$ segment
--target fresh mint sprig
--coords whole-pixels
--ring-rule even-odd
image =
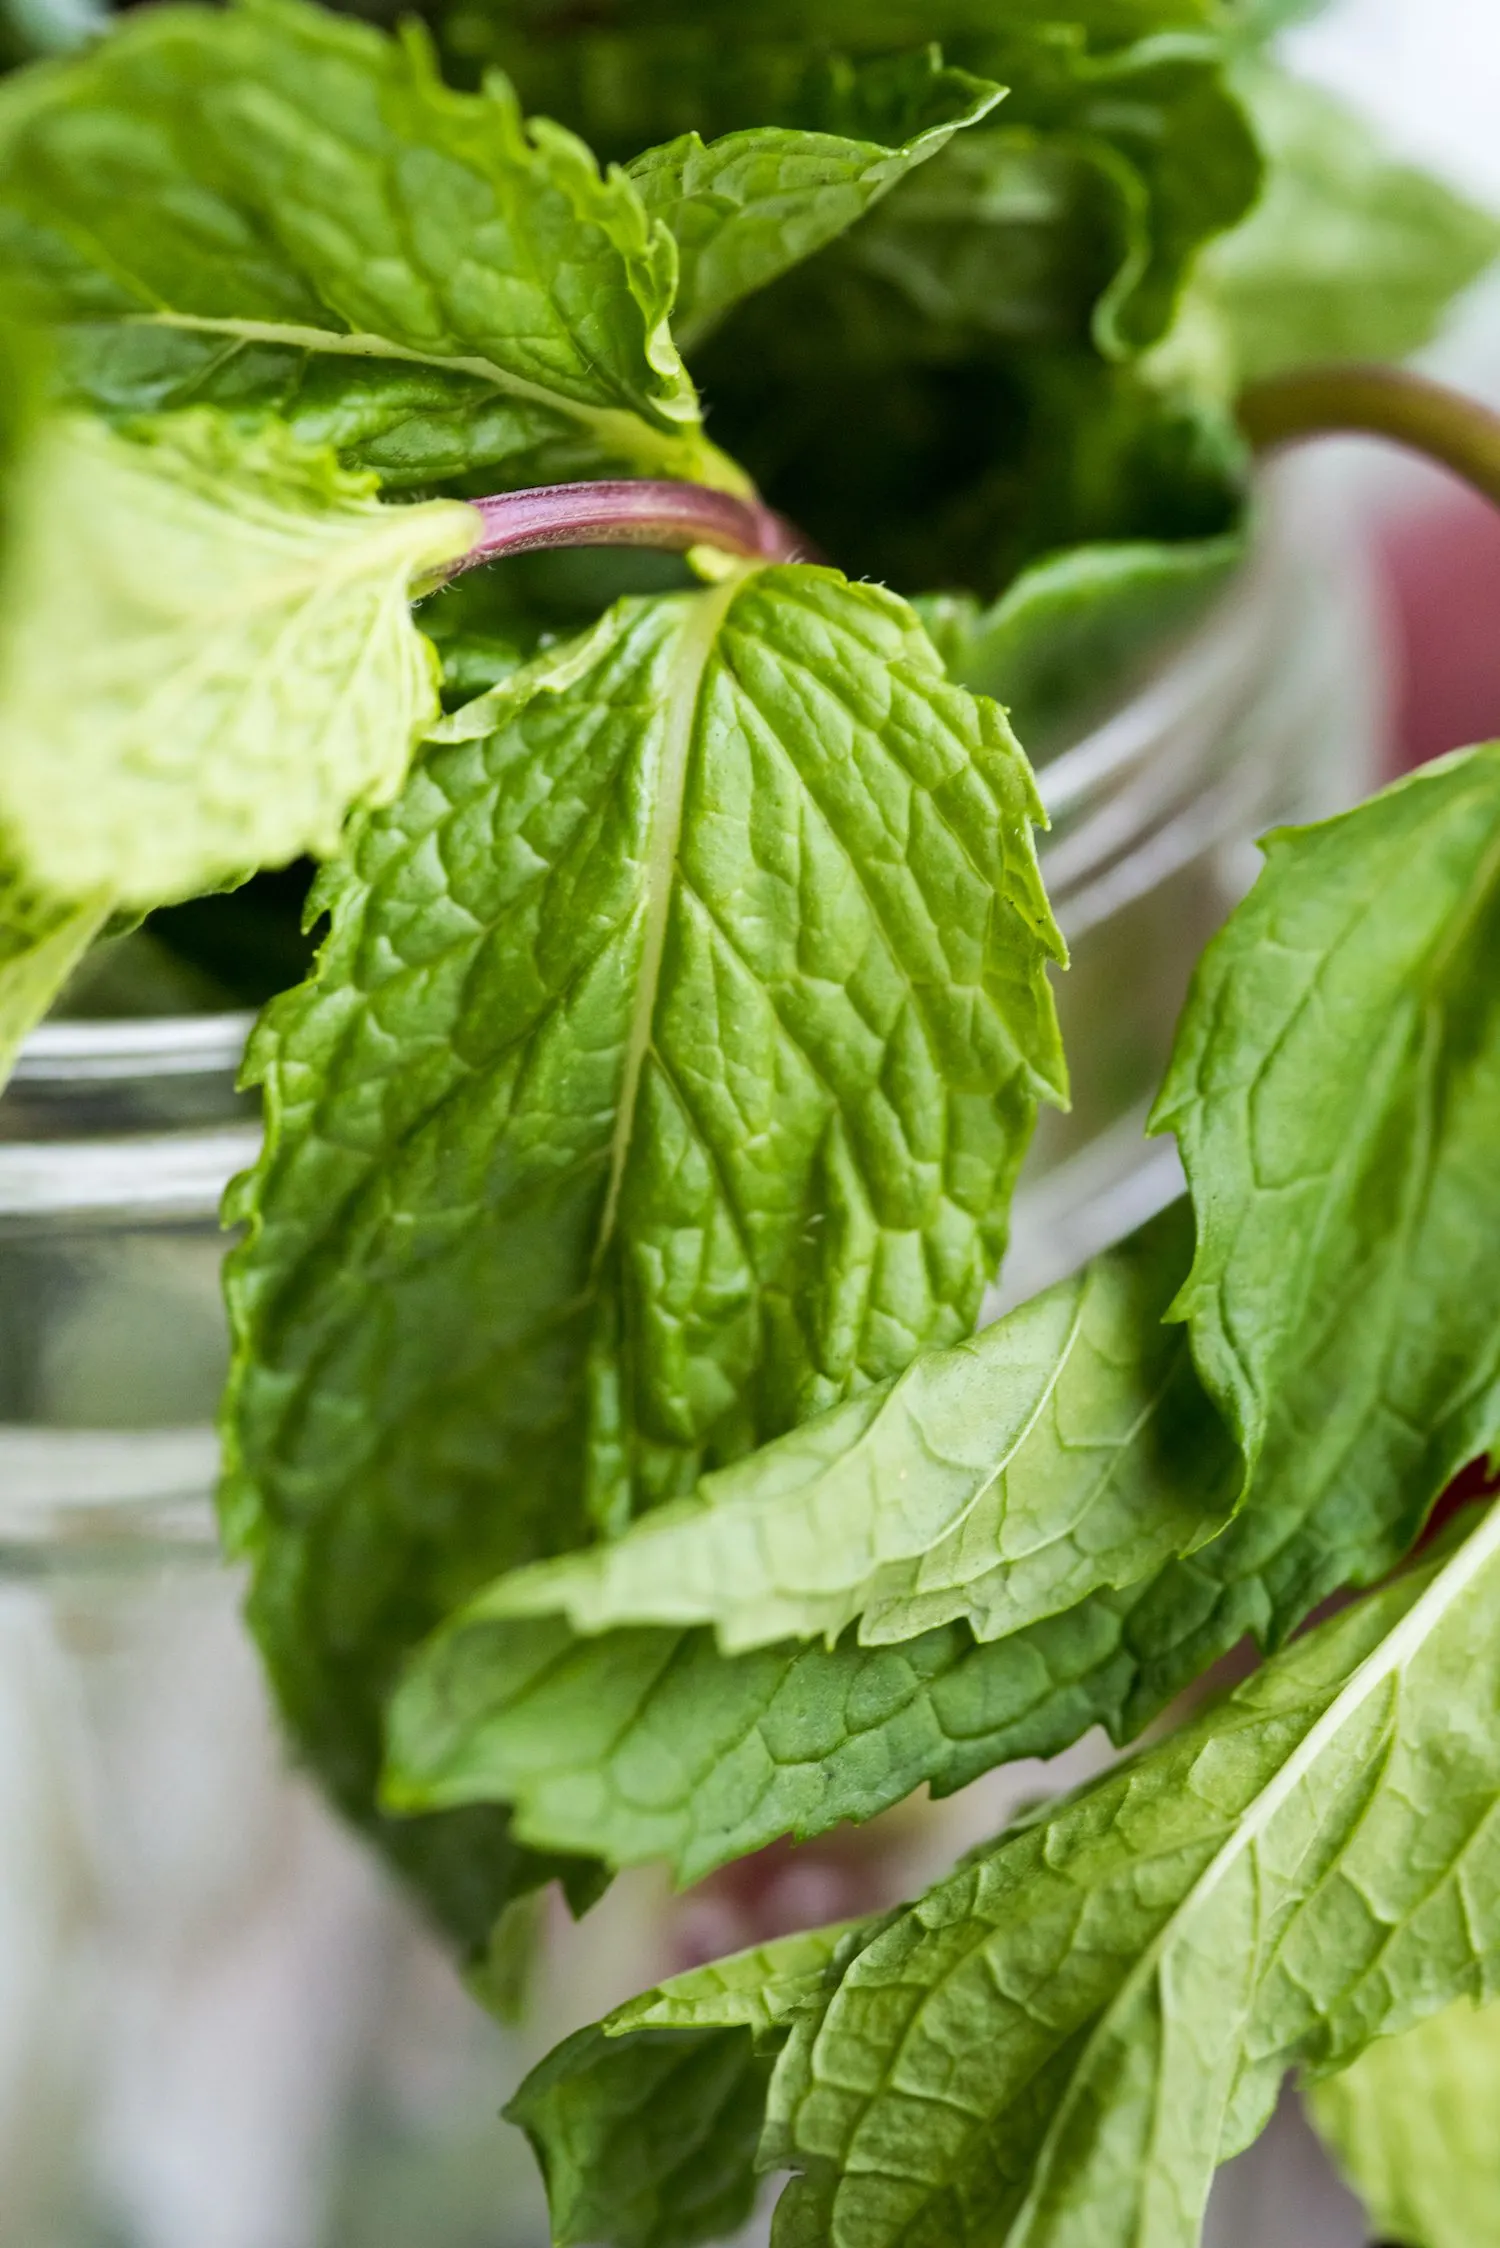
[[[883,1807],[925,1780],[944,1793],[1006,1755],[1052,1753],[1099,1722],[1125,1740],[1248,1631],[1275,1645],[1339,1585],[1371,1582],[1401,1558],[1448,1479],[1500,1439],[1500,1292],[1489,1269],[1487,1137],[1500,1100],[1500,1013],[1489,972],[1500,906],[1500,753],[1491,747],[1431,768],[1338,820],[1274,839],[1261,880],[1204,957],[1160,1110],[1177,1132],[1193,1195],[1196,1255],[1183,1224],[1161,1236],[1157,1309],[1137,1299],[1139,1370],[1129,1367],[1130,1322],[1098,1339],[1121,1384],[1115,1402],[1137,1445],[1160,1526],[1176,1519],[1180,1553],[1131,1584],[1071,1512],[1098,1491],[1102,1431],[1074,1409],[1055,1431],[1040,1421],[1017,1451],[991,1436],[996,1499],[1059,1473],[1067,1496],[1046,1517],[1058,1533],[1076,1522],[1101,1574],[1069,1609],[1010,1614],[1011,1635],[989,1646],[952,1627],[924,1631],[918,1602],[895,1667],[847,1638],[831,1651],[783,1646],[727,1661],[704,1636],[618,1627],[699,1614],[733,1633],[758,1588],[741,1564],[691,1574],[697,1555],[757,1538],[768,1561],[794,1493],[864,1486],[857,1536],[803,1529],[804,1578],[858,1563],[882,1525],[880,1468],[890,1465],[889,1513],[917,1530],[918,1502],[960,1498],[913,1573],[948,1574],[963,1545],[962,1501],[983,1478],[956,1485],[950,1463],[967,1423],[918,1422],[932,1459],[913,1490],[904,1412],[869,1467],[857,1418],[816,1423],[609,1547],[502,1586],[434,1641],[396,1706],[394,1792],[406,1803],[507,1799],[531,1840],[574,1847],[585,1830],[620,1864],[668,1854],[687,1878],[714,1862],[712,1838],[806,1834]],[[1237,1516],[1211,1406],[1152,1471],[1157,1387],[1173,1363],[1157,1320],[1185,1319],[1196,1373],[1174,1407],[1191,1415],[1197,1382],[1238,1435],[1248,1486]],[[1041,1320],[1068,1302],[1067,1290],[1013,1315],[986,1339],[1019,1390]],[[551,1623],[515,1637],[494,1619],[515,1608],[566,1609],[592,1635],[579,1642]],[[682,1778],[643,1800],[632,1777],[654,1756]],[[919,1359],[904,1395],[940,1397],[945,1367]],[[1035,1538],[997,1582],[1020,1589],[1039,1560]],[[1129,1445],[1106,1452],[1104,1524],[1114,1475],[1135,1465]],[[1063,1328],[1051,1396],[1066,1397],[1072,1344]],[[1095,1376],[1084,1412],[1105,1406],[1110,1384]],[[1141,1496],[1129,1503],[1138,1536],[1153,1518]],[[1005,1395],[985,1384],[984,1406],[997,1415]],[[820,1613],[784,1629],[821,1630]]]
[[[719,2194],[748,2208],[756,2169],[798,2172],[778,2207],[772,2241],[884,2248],[922,2237],[1024,2248],[1193,2248],[1215,2166],[1259,2135],[1289,2065],[1327,2072],[1454,1999],[1483,1992],[1497,1918],[1492,1885],[1474,1886],[1500,1781],[1496,1614],[1500,1599],[1500,1514],[1491,1513],[1444,1563],[1410,1573],[1318,1629],[1153,1749],[1018,1824],[911,1905],[872,1925],[827,1931],[827,1966],[755,2023],[736,1996],[735,1961],[715,1988],[700,1973],[649,1995],[563,2046],[522,2089],[511,2109],[539,2141],[563,2245],[600,2237],[642,2248],[677,2238],[670,2146],[641,2132],[611,2146],[609,2124],[666,2077],[676,2110],[703,2118],[697,2161],[719,2165]],[[713,2117],[710,2085],[737,2063],[745,2075],[727,2115]],[[589,2197],[611,2154],[616,2187],[608,2212]],[[774,1993],[780,1964],[767,1957],[757,1970]],[[745,2119],[758,2106],[763,2126],[752,2149]]]
[[[1286,1649],[1314,1605],[1399,1565],[1452,1472],[1500,1440],[1500,1302],[1494,1270],[1500,751],[1468,751],[1324,826],[1271,838],[1262,877],[1202,961],[1156,1118],[1181,1144],[1190,1199],[975,1340],[1037,1105],[1066,1095],[1048,974],[1062,959],[1034,853],[1038,794],[997,692],[1049,748],[1142,671],[1243,552],[1249,450],[1336,424],[1380,427],[1493,482],[1493,423],[1401,373],[1308,362],[1409,348],[1495,247],[1495,227],[1240,62],[1249,17],[1196,0],[963,0],[701,6],[431,8],[437,54],[503,57],[521,84],[445,85],[431,47],[282,0],[144,11],[84,53],[0,85],[0,349],[0,1055],[8,1055],[97,929],[310,852],[320,956],[254,1034],[266,1150],[235,1192],[224,1522],[252,1577],[251,1614],[295,1746],[469,1954],[484,1954],[510,1901],[555,1875],[581,1910],[615,1867],[661,1857],[685,1880],[784,1832],[808,1836],[1106,1727],[1123,1744],[1248,1631],[1270,1655],[1248,1685],[1068,1803],[1046,1808],[888,1922],[809,1934],[680,1978],[558,2049],[515,2108],[543,2152],[559,2238],[685,2248],[740,2221],[761,2159],[797,2170],[777,2230],[802,2248],[932,2239],[1187,2248],[1215,2161],[1255,2134],[1286,2066],[1334,2069],[1483,1979],[1495,1793],[1493,1523]]]
[[[814,1412],[900,1371],[917,1348],[965,1336],[1002,1245],[1005,1210],[1039,1102],[1064,1091],[1046,963],[1060,951],[1035,871],[1033,783],[997,709],[952,686],[904,603],[820,569],[753,566],[708,591],[627,602],[446,722],[398,804],[363,824],[316,897],[333,919],[313,980],[271,1007],[250,1054],[266,1093],[267,1150],[234,1199],[250,1231],[231,1261],[230,1302],[240,1346],[226,1417],[231,1522],[260,1565],[253,1614],[300,1732],[369,1799],[379,1764],[379,1718],[410,1644],[502,1568],[623,1530],[637,1514]]]

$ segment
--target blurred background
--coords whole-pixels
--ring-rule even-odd
[[[1394,751],[1406,765],[1500,732],[1500,515],[1440,470],[1361,440],[1327,446],[1324,471],[1360,510],[1387,604],[1394,695]],[[1500,208],[1500,141],[1494,123],[1500,88],[1500,12],[1490,0],[1337,0],[1283,37],[1283,55],[1292,67],[1343,97],[1377,124],[1389,145],[1491,208]],[[1417,363],[1500,405],[1500,278],[1492,273],[1461,305],[1447,332]]]

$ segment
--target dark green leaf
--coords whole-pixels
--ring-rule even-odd
[[[1240,519],[1247,472],[1246,448],[1224,406],[1190,387],[1159,383],[1133,365],[1108,366],[1084,343],[1011,350],[962,332],[938,331],[888,285],[851,268],[836,245],[739,309],[694,361],[714,402],[715,431],[746,463],[763,491],[845,566],[914,592],[964,587],[989,600],[1031,560],[1096,542],[1209,540],[1235,529]]]
[[[602,180],[588,151],[553,124],[527,128],[502,81],[471,97],[443,88],[415,34],[400,43],[291,0],[248,0],[225,13],[183,7],[146,10],[86,55],[12,80],[0,95],[0,264],[24,278],[46,314],[67,328],[66,367],[75,396],[104,411],[129,413],[206,400],[240,412],[280,411],[302,437],[329,444],[394,485],[464,478],[521,485],[615,468],[733,482],[735,474],[701,437],[695,396],[666,330],[677,269],[674,246],[621,176]]]
[[[1157,339],[1168,325],[1187,270],[1205,243],[1243,219],[1263,183],[1260,154],[1240,101],[1224,80],[1221,42],[1216,37],[1145,38],[1123,52],[1094,55],[1085,47],[1042,37],[1023,50],[994,57],[1001,80],[1014,86],[1005,124],[1025,124],[1084,148],[1118,179],[1124,253],[1093,313],[1092,331],[1101,349],[1113,356],[1140,349]]]
[[[496,63],[512,77],[530,107],[562,119],[608,156],[625,158],[688,129],[714,135],[764,123],[843,131],[818,111],[848,83],[849,59],[881,58],[931,42],[940,42],[951,61],[1012,86],[1037,73],[1068,73],[1081,54],[1098,60],[1167,32],[1205,36],[1220,28],[1215,0],[1011,0],[1002,8],[993,0],[819,0],[756,5],[752,17],[734,0],[674,0],[669,4],[530,7],[508,0],[436,0],[432,7],[445,57],[470,78]]]
[[[1258,156],[1238,102],[1222,81],[1222,33],[1209,7],[1164,5],[997,7],[816,8],[806,12],[757,10],[753,23],[714,24],[712,10],[630,12],[625,22],[595,10],[543,38],[529,37],[506,10],[455,8],[444,16],[450,44],[505,64],[533,106],[564,119],[603,153],[625,158],[690,131],[712,136],[768,125],[893,142],[911,131],[863,125],[867,82],[921,66],[895,62],[888,51],[909,42],[941,40],[948,62],[1010,89],[1002,133],[984,135],[988,156],[951,165],[945,189],[904,190],[879,223],[886,258],[925,293],[960,294],[969,317],[1014,332],[1019,313],[1005,303],[1017,291],[1024,306],[1074,296],[1080,269],[1093,280],[1084,323],[1098,300],[1096,331],[1106,351],[1133,350],[1162,332],[1190,257],[1205,239],[1241,218],[1259,186]]]
[[[1044,963],[1058,948],[1034,867],[1031,779],[997,712],[947,684],[931,646],[895,598],[818,571],[780,569],[689,596],[630,602],[451,721],[395,806],[367,822],[320,893],[333,927],[312,982],[275,1004],[253,1049],[267,1095],[267,1153],[234,1202],[251,1231],[230,1272],[237,1355],[228,1427],[230,1527],[257,1559],[254,1616],[294,1728],[346,1803],[368,1803],[381,1707],[404,1651],[484,1582],[693,1485],[700,1473],[968,1331],[1002,1245],[1009,1192],[1040,1097],[1057,1095],[1061,1065]]]
[[[668,226],[679,247],[679,277],[673,327],[685,348],[702,338],[732,306],[848,229],[906,175],[944,149],[957,131],[990,113],[1004,90],[943,66],[936,51],[924,51],[906,63],[867,70],[878,81],[839,106],[849,112],[849,132],[762,126],[729,134],[708,144],[694,131],[639,157],[628,169],[649,214]],[[867,137],[850,137],[872,111]],[[875,128],[891,140],[873,138]]]
[[[1494,1206],[1493,1134],[1500,1089],[1500,744],[1432,765],[1353,812],[1319,826],[1272,836],[1260,881],[1200,962],[1154,1123],[1176,1133],[1198,1213],[1198,1257],[1180,1300],[1201,1374],[1240,1433],[1263,1496],[1254,1516],[1326,1522],[1327,1560],[1292,1573],[1276,1564],[1278,1629],[1343,1580],[1349,1551],[1365,1552],[1361,1575],[1398,1558],[1446,1477],[1493,1442],[1500,1414],[1500,1272],[1491,1253]]]
[[[623,2248],[684,2248],[730,2234],[749,2216],[756,2193],[755,2158],[774,2053],[797,2006],[818,1995],[833,1960],[844,1957],[866,1931],[856,1924],[793,1936],[676,1977],[563,2043],[525,2082],[505,2113],[530,2136],[546,2178],[556,2248],[608,2239]]]

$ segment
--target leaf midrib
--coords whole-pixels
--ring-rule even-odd
[[[420,350],[368,332],[329,330],[311,325],[161,311],[126,315],[124,325],[160,327],[230,337],[240,342],[283,347],[321,355],[389,360],[472,376],[508,396],[593,430],[604,448],[644,466],[682,473],[689,458],[703,471],[715,460],[714,450],[691,423],[669,432],[652,427],[643,414],[631,409],[590,405],[554,388],[506,370],[485,356]]]
[[[1382,1685],[1399,1677],[1408,1659],[1417,1654],[1500,1547],[1500,1506],[1496,1506],[1374,1651],[1364,1659],[1290,1755],[1239,1818],[1211,1862],[1188,1891],[1099,2016],[1043,2142],[1027,2196],[1005,2236],[1006,2248],[1025,2248],[1057,2147],[1064,2137],[1097,2052],[1117,2016],[1159,1970],[1164,1956],[1190,1916],[1212,1896],[1247,1850],[1262,1839],[1285,1802],[1313,1772],[1319,1759],[1352,1717]]]
[[[645,1061],[651,1048],[671,911],[675,893],[687,787],[696,745],[698,715],[705,676],[717,637],[737,596],[756,568],[737,570],[720,585],[695,597],[679,641],[662,728],[655,798],[643,885],[644,905],[642,946],[625,1052],[618,1108],[609,1150],[608,1181],[592,1262],[597,1274],[614,1235],[633,1138]]]

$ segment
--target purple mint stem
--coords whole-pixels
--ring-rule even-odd
[[[464,569],[496,557],[558,547],[627,546],[679,551],[703,544],[750,558],[781,562],[815,559],[814,551],[789,522],[762,504],[694,483],[662,480],[617,480],[558,485],[481,498],[472,502],[484,520],[484,535],[459,566]]]

